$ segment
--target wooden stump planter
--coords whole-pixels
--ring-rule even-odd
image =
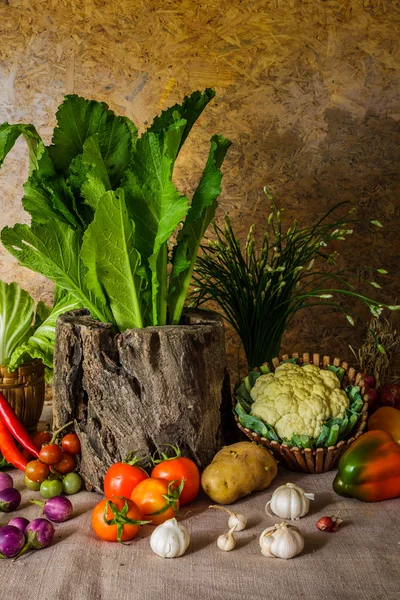
[[[181,325],[128,330],[121,334],[116,334],[111,325],[95,321],[86,310],[76,310],[65,314],[57,319],[54,361],[54,419],[56,429],[73,419],[82,447],[80,471],[88,488],[101,491],[104,474],[110,465],[123,459],[131,450],[142,456],[149,455],[162,445],[172,443],[179,445],[183,453],[193,459],[203,469],[222,445],[222,421],[230,418],[235,428],[231,410],[229,379],[227,374],[223,324],[221,318],[213,312],[189,310],[185,313]]]

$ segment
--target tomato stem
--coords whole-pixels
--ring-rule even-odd
[[[159,449],[156,450],[151,458],[151,462],[155,465],[169,460],[173,460],[181,457],[181,452],[180,448],[176,445],[170,444],[164,444],[164,446],[169,447],[173,449],[175,453],[175,455],[170,457]],[[158,459],[155,458],[157,454],[161,457]]]
[[[162,497],[167,501],[165,505],[158,511],[149,514],[149,516],[154,516],[162,514],[171,506],[175,513],[177,513],[179,509],[179,498],[182,492],[185,481],[184,477],[180,482],[179,486],[175,488],[173,486],[178,480],[171,481],[168,486],[168,494],[162,494]]]
[[[54,444],[56,440],[59,433],[65,429],[73,424],[73,421],[71,421],[69,422],[56,431],[54,432],[50,432],[52,433],[52,437],[48,445]]]
[[[111,500],[107,500],[105,507],[103,519],[107,525],[117,525],[117,541],[123,544],[122,540],[123,530],[125,524],[137,525],[141,525],[151,523],[151,521],[144,521],[131,519],[126,516],[129,509],[129,505],[126,499],[123,508],[119,511],[117,507]],[[113,517],[110,519],[107,518],[109,509],[112,511]]]

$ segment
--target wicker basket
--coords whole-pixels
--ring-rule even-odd
[[[0,391],[5,397],[16,413],[16,414],[30,433],[35,432],[42,412],[45,396],[45,385],[44,366],[41,360],[36,359],[21,366],[13,372],[9,372],[6,366],[0,366]]]
[[[240,424],[235,414],[235,418],[238,426],[249,439],[263,445],[269,449],[282,466],[290,470],[308,473],[321,473],[334,469],[343,453],[363,432],[366,426],[368,402],[364,401],[361,417],[351,438],[345,441],[341,441],[336,445],[328,448],[302,449],[271,441],[244,427]],[[331,364],[330,356],[324,356],[320,360],[320,354],[315,354],[304,353],[301,359],[298,353],[293,353],[292,358],[298,358],[298,364],[309,363],[325,368],[329,364],[344,368],[347,375],[347,383],[360,386],[361,396],[365,395],[364,384],[361,374],[339,358],[334,358]],[[275,369],[281,362],[275,357],[272,362]],[[283,355],[281,360],[287,360],[290,355]]]

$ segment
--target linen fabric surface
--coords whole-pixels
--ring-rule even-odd
[[[266,491],[256,493],[230,506],[235,512],[242,512],[248,517],[248,528],[236,534],[237,546],[231,553],[217,549],[216,540],[219,535],[228,531],[228,516],[221,511],[207,509],[212,502],[202,493],[193,504],[183,507],[181,521],[189,530],[191,541],[185,556],[173,559],[162,559],[152,552],[148,541],[154,526],[145,525],[134,540],[127,545],[103,542],[97,538],[91,528],[91,510],[102,497],[98,494],[83,491],[69,497],[74,507],[73,517],[64,524],[55,524],[56,534],[50,547],[24,555],[14,562],[10,559],[0,561],[0,600],[181,600],[233,600],[254,599],[285,600],[290,598],[320,600],[398,600],[400,596],[400,499],[371,504],[338,496],[332,491],[333,472],[317,475],[294,473],[281,469],[277,477]],[[294,522],[305,536],[305,548],[298,557],[288,560],[266,558],[260,552],[258,538],[263,529],[284,519],[267,517],[264,506],[275,489],[286,482],[292,482],[315,494],[308,516]],[[0,525],[5,525],[13,516],[23,516],[31,520],[41,515],[41,509],[29,503],[30,498],[39,498],[41,494],[26,489],[23,483],[23,474],[13,470],[14,485],[21,491],[22,501],[19,509],[9,514],[1,513]],[[335,514],[339,511],[344,522],[335,534],[316,530],[316,522],[321,516]]]

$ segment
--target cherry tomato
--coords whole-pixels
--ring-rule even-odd
[[[69,433],[64,436],[61,441],[62,450],[70,454],[75,455],[80,454],[81,450],[81,446],[79,438],[77,434],[73,433]]]
[[[66,474],[70,473],[74,471],[76,467],[76,461],[73,455],[63,452],[61,461],[55,464],[54,467],[57,471],[58,473],[62,474]]]
[[[68,474],[63,478],[62,483],[62,489],[65,494],[71,495],[77,493],[81,488],[83,483],[81,477],[76,473],[73,472]]]
[[[104,484],[104,493],[107,499],[113,496],[122,496],[126,498],[130,498],[133,490],[139,483],[149,477],[142,469],[136,466],[121,462],[118,462],[110,467],[105,475]]]
[[[31,481],[25,474],[24,476],[24,483],[26,487],[30,490],[35,491],[39,491],[41,483],[39,482]]]
[[[46,431],[39,431],[34,434],[34,435],[32,439],[33,443],[39,451],[41,449],[43,444],[46,443],[50,442],[52,435],[50,432]]]
[[[198,495],[200,488],[200,473],[195,463],[189,458],[179,456],[175,458],[165,460],[156,465],[152,471],[151,477],[167,479],[169,481],[178,481],[174,486],[178,486],[180,481],[184,478],[184,484],[183,489],[179,498],[179,502],[180,506],[186,505],[194,500]]]
[[[158,525],[175,516],[179,509],[179,499],[180,489],[173,489],[174,485],[166,479],[156,478],[147,478],[136,486],[132,493],[131,498],[140,509],[145,519],[151,520],[153,524]]]
[[[40,492],[42,496],[47,499],[57,496],[61,495],[62,491],[62,483],[58,480],[51,480],[47,479],[41,483],[40,488]]]
[[[43,463],[47,465],[54,465],[60,462],[63,457],[63,453],[59,445],[55,444],[49,444],[42,447],[39,453],[39,460]]]
[[[28,463],[25,470],[25,474],[29,480],[36,482],[42,482],[48,477],[49,473],[49,469],[47,465],[37,460],[33,460]]]
[[[21,450],[21,451],[22,456],[28,461],[33,460],[34,458],[32,454],[27,450],[25,448]]]
[[[105,499],[101,501],[94,507],[91,520],[93,530],[100,539],[113,542],[118,541],[127,541],[133,539],[138,533],[140,526],[143,522],[141,512],[137,505],[132,500],[116,497],[111,499]],[[115,519],[119,521],[119,525],[106,523],[104,519],[111,520]],[[123,513],[126,505],[128,509],[125,515]]]

